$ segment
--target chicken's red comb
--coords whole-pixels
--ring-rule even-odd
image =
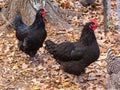
[[[91,19],[90,21],[96,24],[97,26],[98,24],[98,23],[95,19]]]

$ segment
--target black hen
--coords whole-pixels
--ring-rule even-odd
[[[53,55],[53,56],[57,61],[63,68],[65,72],[79,76],[80,75],[84,73],[85,73],[85,68],[98,59],[100,53],[98,44],[96,40],[95,33],[94,35],[94,30],[95,30],[97,26],[97,22],[95,20],[91,20],[91,22],[87,23],[86,24],[83,29],[82,32],[81,37],[78,41],[74,42],[64,42],[60,44],[56,44],[53,42],[49,40],[48,40],[45,42],[46,46],[47,47],[45,47],[47,51]]]
[[[47,35],[45,28],[44,15],[45,17],[46,13],[45,9],[41,9],[37,11],[35,19],[32,25],[28,26],[27,25],[23,23],[22,18],[20,15],[17,15],[14,20],[14,27],[16,31],[16,36],[19,41],[18,45],[19,49],[26,53],[27,54],[31,57],[35,59],[34,56],[35,58],[38,49],[43,46],[43,43]]]

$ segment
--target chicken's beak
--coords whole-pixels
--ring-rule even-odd
[[[47,13],[47,11],[44,7],[44,12]]]
[[[48,13],[47,9],[45,12],[46,13]]]

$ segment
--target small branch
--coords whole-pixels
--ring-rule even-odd
[[[35,11],[38,11],[42,5],[40,5],[45,3],[43,3],[44,0],[42,1],[42,4],[41,2],[41,0],[29,0],[29,2],[32,7]],[[38,3],[38,1],[39,1],[39,2]]]
[[[37,12],[37,10],[33,5],[31,1],[32,0],[29,0],[29,2],[32,8]]]
[[[6,23],[5,26],[9,26],[13,28],[13,27],[12,23],[8,20],[6,18],[1,11],[0,14],[3,19]]]
[[[46,1],[44,0],[42,0],[42,7],[44,8],[46,4]]]

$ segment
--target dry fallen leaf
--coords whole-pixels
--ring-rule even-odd
[[[15,64],[12,68],[13,70],[18,69],[18,64]]]
[[[24,69],[28,68],[28,65],[24,63],[22,65],[22,69]]]
[[[38,51],[39,57],[39,59],[44,61],[44,63],[39,63],[41,64],[35,67],[34,67],[30,64],[29,63],[31,62],[27,56],[23,52],[18,49],[17,45],[18,41],[17,40],[14,32],[9,33],[6,27],[5,26],[1,26],[3,21],[0,15],[0,31],[1,29],[0,36],[0,73],[0,89],[3,90],[1,89],[11,90],[8,88],[11,88],[19,90],[67,90],[75,90],[73,89],[80,90],[106,90],[106,85],[105,81],[107,72],[106,68],[106,64],[105,60],[106,56],[106,50],[108,46],[112,46],[116,53],[117,55],[119,50],[118,50],[120,45],[119,41],[119,34],[115,33],[116,27],[118,24],[116,20],[116,13],[114,9],[116,8],[116,0],[112,0],[111,3],[112,1],[111,19],[115,20],[113,24],[109,26],[109,31],[107,38],[104,36],[103,27],[103,8],[102,4],[98,1],[96,1],[95,6],[96,8],[91,7],[91,6],[87,8],[80,5],[80,3],[77,4],[73,3],[76,1],[72,0],[52,0],[53,2],[57,2],[61,8],[73,10],[82,12],[82,14],[79,18],[77,15],[73,17],[74,16],[68,16],[68,20],[69,22],[73,27],[67,30],[62,28],[60,29],[62,30],[57,30],[48,22],[47,21],[46,26],[48,34],[47,39],[53,40],[54,42],[58,43],[66,41],[75,41],[79,39],[83,24],[89,21],[89,19],[94,18],[98,20],[99,24],[98,28],[95,32],[100,48],[101,54],[98,60],[87,68],[86,74],[90,76],[91,77],[88,78],[93,79],[97,76],[100,76],[100,78],[97,77],[98,80],[94,80],[89,81],[83,85],[78,85],[76,82],[76,77],[75,79],[73,75],[66,76],[68,75],[62,70],[61,69],[59,64],[54,60],[50,54],[48,54],[44,47],[42,48]],[[77,30],[76,27],[81,27]],[[99,79],[103,79],[101,80],[99,82]],[[4,7],[4,2],[3,5]],[[81,24],[78,23],[80,22]],[[75,4],[75,8],[74,5]]]

